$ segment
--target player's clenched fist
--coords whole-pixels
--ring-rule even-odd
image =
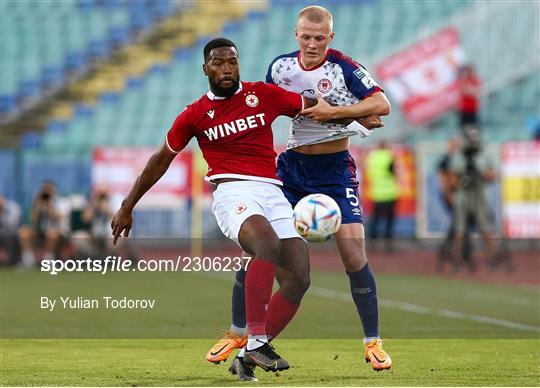
[[[384,126],[384,122],[382,121],[378,115],[374,114],[367,116],[356,119],[361,125],[368,129],[371,129],[380,128]]]
[[[113,241],[113,245],[116,245],[117,240],[121,235],[123,231],[124,239],[128,237],[130,230],[132,226],[133,219],[131,211],[121,207],[114,216],[111,223],[112,233],[114,238]]]
[[[335,108],[331,105],[323,98],[321,94],[316,95],[317,100],[317,104],[307,109],[303,109],[300,114],[308,117],[313,120],[321,122],[328,121],[335,119],[334,115],[335,113]]]

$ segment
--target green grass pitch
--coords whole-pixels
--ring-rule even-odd
[[[87,273],[64,274],[54,277],[37,272],[2,271],[1,324],[1,385],[82,385],[86,386],[197,385],[225,386],[238,384],[228,372],[229,362],[216,366],[205,362],[204,354],[214,342],[213,337],[229,323],[231,275],[183,273],[137,273],[100,275]],[[313,272],[312,288],[296,318],[281,338],[275,342],[278,351],[291,362],[293,368],[277,375],[258,371],[259,385],[400,386],[540,386],[540,292],[538,288],[496,285],[418,276],[378,275],[381,331],[394,362],[392,370],[376,373],[363,360],[359,321],[348,293],[347,279],[342,272]],[[44,311],[38,307],[41,295],[56,297],[61,295],[95,297],[104,295],[155,298],[159,304],[151,311]]]

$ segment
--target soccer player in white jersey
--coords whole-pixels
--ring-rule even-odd
[[[299,13],[295,33],[300,49],[294,52],[279,56],[270,64],[266,81],[308,97],[322,98],[331,104],[320,104],[302,111],[301,115],[293,119],[286,151],[279,156],[277,168],[284,185],[283,190],[288,200],[293,206],[304,196],[313,193],[324,193],[335,199],[342,211],[343,225],[334,238],[342,261],[350,282],[351,293],[364,330],[364,359],[377,371],[390,369],[392,362],[390,357],[382,347],[378,325],[378,309],[375,280],[368,263],[365,251],[364,228],[356,175],[356,165],[348,150],[351,136],[358,135],[365,136],[366,132],[360,128],[331,125],[322,122],[350,117],[384,116],[390,114],[390,105],[384,93],[365,68],[349,57],[328,47],[334,36],[332,15],[327,9],[317,6],[308,6]],[[242,274],[239,273],[233,289],[233,321],[229,336],[218,343],[207,355],[208,361],[219,348],[230,352],[242,337],[242,331],[245,319],[242,315],[242,298],[234,296],[242,293]]]

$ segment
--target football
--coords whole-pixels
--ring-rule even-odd
[[[294,208],[294,219],[296,229],[300,235],[308,241],[319,242],[328,240],[335,233],[340,229],[342,216],[340,209],[337,203],[329,196],[322,194],[311,194],[301,199]]]

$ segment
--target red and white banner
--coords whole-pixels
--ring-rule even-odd
[[[105,185],[110,189],[113,203],[119,203],[126,195],[151,156],[157,150],[153,148],[102,147],[101,147],[94,149],[91,174],[92,186]],[[192,152],[182,151],[173,161],[165,174],[148,193],[143,196],[138,207],[174,207],[179,205],[180,199],[189,197],[191,193],[192,165]]]
[[[502,173],[503,211],[503,228],[506,236],[517,238],[540,238],[540,142],[513,142],[502,145],[502,161],[501,165]]]
[[[377,77],[392,100],[400,105],[408,121],[417,125],[426,124],[451,109],[455,108],[459,104],[458,70],[464,63],[464,54],[460,44],[459,32],[454,27],[448,27],[421,41],[383,60],[376,65]]]

